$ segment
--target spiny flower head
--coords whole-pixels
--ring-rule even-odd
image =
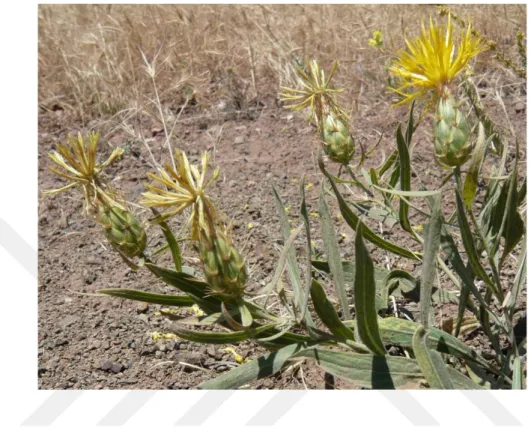
[[[45,194],[55,194],[69,189],[75,187],[81,188],[84,194],[86,210],[93,208],[98,204],[102,203],[112,206],[123,206],[118,200],[120,198],[102,180],[101,173],[104,168],[109,166],[123,154],[124,150],[121,148],[115,148],[107,160],[102,163],[97,163],[96,158],[99,139],[99,135],[95,133],[89,133],[84,140],[82,136],[79,132],[77,137],[69,135],[68,140],[69,144],[60,144],[56,145],[56,150],[49,154],[50,159],[54,162],[57,167],[53,166],[49,169],[54,173],[71,182],[62,188],[44,191]]]
[[[396,105],[407,103],[433,89],[438,97],[447,97],[449,85],[467,66],[471,59],[488,48],[483,39],[473,35],[471,25],[462,35],[458,47],[454,42],[451,18],[449,15],[446,30],[441,27],[436,27],[430,16],[430,25],[428,31],[422,23],[421,35],[412,41],[405,39],[409,51],[404,50],[398,53],[398,57],[389,68],[390,73],[402,80],[402,84],[397,88],[393,90],[405,98]]]
[[[344,90],[332,88],[331,80],[338,68],[339,64],[336,60],[327,79],[324,71],[320,67],[316,60],[309,61],[296,65],[296,70],[303,88],[302,90],[283,87],[280,96],[282,101],[288,101],[292,104],[285,106],[295,111],[301,111],[307,108],[310,108],[310,116],[314,119],[317,126],[321,127],[327,115],[330,114],[345,118],[346,114],[337,102],[336,95]]]
[[[146,185],[147,192],[143,193],[144,197],[141,202],[145,206],[168,209],[157,217],[156,221],[165,220],[184,211],[187,207],[192,209],[188,223],[192,228],[191,239],[199,240],[199,228],[207,226],[208,222],[216,220],[216,211],[210,198],[206,193],[207,188],[219,177],[219,167],[216,167],[210,179],[206,180],[209,158],[208,153],[204,152],[201,159],[201,170],[195,165],[190,164],[185,153],[176,152],[177,168],[175,169],[168,165],[160,169],[158,174],[151,173],[147,175],[156,183]]]

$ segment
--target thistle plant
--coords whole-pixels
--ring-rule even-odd
[[[71,141],[71,147],[62,144],[50,157],[60,169],[54,172],[72,182],[57,192],[76,186],[83,192],[86,207],[102,226],[105,236],[131,267],[144,268],[181,293],[166,294],[128,289],[101,289],[102,294],[166,306],[195,308],[202,316],[182,319],[171,311],[160,311],[172,324],[172,332],[181,339],[225,346],[243,341],[255,342],[270,352],[203,383],[198,388],[236,388],[273,374],[303,358],[311,359],[329,375],[343,377],[357,387],[389,389],[407,386],[446,389],[525,388],[525,341],[518,341],[514,331],[516,307],[526,279],[525,185],[519,185],[518,144],[511,168],[508,164],[509,147],[504,147],[492,172],[485,178],[481,170],[493,136],[487,136],[483,116],[467,119],[456,103],[456,78],[485,47],[468,30],[455,45],[450,19],[445,32],[432,22],[414,42],[406,41],[409,51],[400,52],[389,70],[403,82],[395,91],[412,107],[405,127],[397,127],[395,149],[379,167],[351,167],[355,147],[345,111],[335,97],[340,91],[331,84],[338,62],[327,77],[317,61],[306,62],[298,68],[302,90],[283,89],[282,96],[294,111],[308,110],[322,145],[317,159],[322,176],[318,207],[324,251],[317,256],[312,239],[304,180],[300,184],[300,226],[293,228],[278,190],[273,190],[284,244],[273,273],[260,293],[251,293],[252,276],[247,272],[245,255],[236,247],[222,214],[208,190],[221,173],[217,167],[210,171],[208,154],[203,153],[199,165],[191,164],[185,152],[175,152],[176,166],[156,167],[140,203],[154,212],[149,225],[160,228],[167,244],[164,249],[149,252],[149,233],[127,208],[119,193],[103,180],[101,171],[122,154],[116,150],[105,163],[96,164],[97,136]],[[417,175],[418,191],[412,188],[413,137],[423,118],[416,120],[414,102],[430,92],[435,105],[434,158],[453,171],[437,190],[429,190]],[[355,231],[354,260],[343,260],[327,198],[335,199],[344,222]],[[382,268],[371,259],[367,242],[391,257],[413,262],[421,268],[418,276],[401,268]],[[473,329],[489,340],[494,354],[490,358],[464,343],[463,336]],[[411,238],[406,248],[394,242],[373,227],[390,220],[392,228]],[[180,247],[185,243],[195,249],[203,272],[184,266]],[[455,303],[455,317],[442,324],[438,322],[433,304]],[[187,214],[184,239],[177,240],[170,226],[173,217]],[[520,252],[513,282],[502,282],[500,275],[516,252]],[[419,313],[406,315],[390,299],[419,303]],[[366,192],[364,200],[348,196],[342,185],[350,183]],[[340,163],[350,179],[330,174],[329,161]],[[160,252],[171,253],[172,267],[159,265]],[[298,257],[294,244],[297,239],[305,241],[305,253]],[[488,183],[485,194],[478,195],[482,179]],[[441,286],[442,275],[453,287]],[[482,205],[479,212],[471,205],[479,201]],[[465,162],[470,161],[464,181]],[[454,186],[447,188],[453,174]]]
[[[469,141],[470,129],[467,119],[457,106],[454,96],[454,87],[457,76],[465,69],[473,57],[486,50],[486,46],[481,38],[472,35],[472,29],[470,24],[467,31],[462,34],[459,46],[454,42],[451,17],[448,16],[446,31],[441,27],[436,26],[431,18],[428,31],[422,24],[421,35],[412,41],[405,40],[408,50],[404,50],[398,53],[398,59],[393,62],[388,71],[402,81],[400,85],[392,90],[404,98],[397,105],[408,103],[428,93],[433,92],[432,101],[436,101],[434,132],[437,161],[446,167],[457,167],[465,163],[471,154],[472,147]]]

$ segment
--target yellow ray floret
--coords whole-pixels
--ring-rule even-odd
[[[472,58],[488,48],[482,38],[472,35],[471,25],[462,35],[457,47],[454,41],[451,18],[449,16],[445,32],[443,27],[436,27],[430,16],[430,25],[428,31],[422,23],[421,35],[412,41],[405,40],[408,50],[404,50],[398,53],[398,57],[389,68],[390,73],[401,79],[401,84],[397,89],[391,89],[405,98],[396,105],[407,103],[431,90],[435,91],[437,95],[442,96],[447,90],[450,84],[466,67]]]

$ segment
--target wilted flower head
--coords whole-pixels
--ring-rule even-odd
[[[347,117],[344,111],[336,101],[336,94],[343,92],[343,89],[336,89],[331,86],[331,80],[338,68],[339,64],[336,60],[327,79],[324,71],[320,67],[316,60],[312,60],[296,67],[297,73],[304,89],[301,90],[283,87],[280,95],[282,101],[288,101],[293,103],[285,106],[296,111],[301,111],[309,107],[311,116],[315,121],[317,126],[321,126],[328,114],[333,114],[340,117]]]
[[[409,51],[404,50],[398,53],[398,58],[392,64],[389,70],[392,74],[402,80],[402,84],[397,88],[393,90],[405,98],[396,105],[409,102],[431,90],[435,91],[438,96],[446,97],[449,86],[459,73],[465,69],[471,59],[487,48],[483,40],[477,36],[473,36],[471,26],[462,35],[458,46],[454,43],[452,22],[449,15],[446,30],[441,27],[436,27],[430,16],[430,25],[427,31],[423,23],[421,34],[414,41],[405,40]]]
[[[160,169],[158,174],[147,174],[155,183],[146,185],[147,192],[143,193],[144,197],[141,202],[144,206],[167,208],[166,212],[161,213],[157,220],[163,220],[180,213],[188,208],[192,208],[189,222],[192,226],[192,239],[199,240],[199,227],[206,227],[206,221],[216,221],[216,212],[211,200],[206,193],[207,188],[219,177],[219,167],[216,167],[210,179],[206,182],[206,173],[208,169],[209,155],[204,151],[201,160],[201,170],[196,166],[190,164],[185,153],[176,152],[175,156],[178,164],[176,170],[169,166]]]
[[[49,154],[50,159],[55,163],[57,167],[51,166],[50,170],[61,177],[71,181],[68,185],[58,189],[45,191],[45,194],[53,194],[61,192],[74,187],[78,187],[82,189],[85,199],[85,205],[87,210],[95,207],[97,203],[103,203],[109,206],[122,206],[117,195],[103,181],[101,177],[101,173],[104,168],[110,165],[123,154],[124,150],[121,148],[115,148],[107,160],[102,163],[97,163],[96,160],[97,149],[99,140],[99,135],[95,133],[89,133],[84,140],[80,133],[75,137],[70,134],[68,138],[69,144],[57,144],[56,150]]]

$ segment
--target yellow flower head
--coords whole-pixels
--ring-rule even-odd
[[[302,90],[283,87],[280,96],[282,101],[288,101],[292,103],[285,107],[297,111],[301,111],[307,108],[310,108],[310,115],[319,127],[329,113],[342,117],[346,117],[346,114],[336,100],[336,94],[343,92],[343,89],[335,89],[331,84],[331,80],[338,68],[339,64],[336,60],[327,79],[324,71],[320,67],[316,59],[297,66],[296,70],[303,88]]]
[[[84,194],[86,210],[94,206],[98,201],[111,206],[123,207],[124,206],[116,200],[120,200],[119,195],[104,183],[101,176],[101,172],[105,167],[109,166],[124,153],[123,148],[115,148],[107,160],[101,163],[96,163],[97,150],[99,139],[99,135],[95,133],[89,133],[84,140],[80,133],[76,137],[69,135],[69,144],[58,144],[55,151],[49,154],[50,159],[55,163],[55,166],[50,167],[50,171],[69,181],[69,184],[58,189],[50,190],[43,192],[46,194],[53,194],[61,192],[74,187],[81,188]]]
[[[206,189],[219,177],[219,167],[216,167],[211,177],[207,182],[205,178],[208,168],[209,156],[205,151],[202,155],[201,164],[201,172],[197,166],[190,164],[185,153],[176,152],[176,158],[178,165],[176,171],[169,165],[159,170],[159,174],[147,174],[156,184],[146,184],[147,192],[143,193],[142,204],[149,207],[161,207],[169,210],[161,214],[156,221],[163,220],[178,214],[191,206],[192,210],[189,221],[192,226],[192,239],[197,240],[199,236],[199,227],[208,227],[208,223],[216,220],[216,212],[211,200],[206,194]]]
[[[449,15],[446,31],[441,27],[436,27],[430,17],[429,32],[422,23],[422,34],[412,41],[405,40],[409,51],[404,50],[398,53],[398,58],[392,64],[388,71],[403,81],[397,89],[391,89],[405,98],[396,105],[407,103],[431,90],[435,91],[438,96],[445,96],[449,86],[459,73],[463,71],[471,59],[488,48],[483,39],[472,35],[472,30],[470,24],[467,30],[462,36],[457,48],[454,42],[451,18]],[[411,89],[410,93],[406,89]]]

